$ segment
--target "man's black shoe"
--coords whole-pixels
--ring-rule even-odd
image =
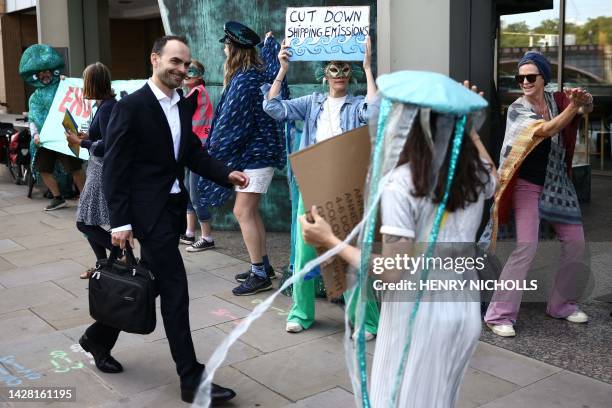
[[[249,271],[235,275],[235,280],[240,283],[244,282],[250,276],[251,272],[251,270],[249,270]],[[276,279],[277,277],[272,267],[270,267],[266,272],[268,278],[272,279]]]
[[[85,334],[79,339],[79,343],[84,351],[91,353],[94,358],[96,367],[101,371],[107,373],[118,373],[123,371],[123,368],[121,364],[111,356],[109,351],[94,343]]]
[[[211,387],[211,402],[214,404],[228,401],[235,397],[236,393],[232,390],[228,388],[225,388],[213,383]],[[181,398],[183,402],[189,403],[193,403],[197,389],[197,385],[196,388],[181,388]]]

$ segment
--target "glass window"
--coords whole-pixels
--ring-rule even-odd
[[[560,0],[554,0],[554,8],[535,12],[500,16],[500,28],[498,61],[498,90],[504,114],[506,107],[522,94],[521,89],[515,81],[514,77],[517,72],[517,64],[526,51],[533,49],[538,50],[544,54],[550,61],[553,69],[552,79],[546,89],[555,92],[558,88],[557,81],[558,39],[558,29],[560,9]]]
[[[574,158],[574,164],[578,165],[590,163],[596,171],[612,171],[612,135],[611,131],[612,115],[612,2],[597,0],[565,0],[565,40],[563,73],[564,87],[583,87],[594,95],[595,108],[593,112],[583,118]],[[553,9],[535,12],[501,16],[498,57],[498,89],[503,116],[508,105],[522,94],[514,79],[517,63],[526,50],[535,49],[546,55],[553,65],[553,78],[546,88],[551,91],[558,90],[557,76],[558,68],[560,0],[555,0]]]
[[[564,70],[565,86],[578,86],[586,88],[594,95],[595,108],[592,114],[582,122],[581,136],[576,151],[575,163],[580,160],[585,162],[589,159],[594,170],[612,171],[612,138],[610,125],[612,121],[612,2],[597,0],[566,0],[566,32],[571,41],[566,43],[565,52],[565,65]]]

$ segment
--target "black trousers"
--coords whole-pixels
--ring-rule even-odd
[[[197,385],[203,372],[204,366],[197,361],[192,340],[189,319],[189,299],[186,272],[179,249],[179,236],[181,232],[180,228],[183,223],[185,203],[181,200],[171,199],[162,212],[151,232],[145,239],[139,239],[142,259],[155,276],[161,302],[161,313],[173,360],[175,361],[177,372],[181,380],[181,385],[185,387],[193,387]],[[109,350],[114,346],[119,334],[118,329],[96,322],[84,332],[90,340]]]
[[[76,225],[78,230],[85,234],[92,249],[96,256],[97,261],[98,260],[107,258],[106,250],[112,251],[112,246],[111,235],[108,231],[101,227],[96,225],[87,225],[82,222],[77,222]]]

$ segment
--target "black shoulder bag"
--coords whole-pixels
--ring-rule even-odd
[[[118,260],[117,257],[121,250],[114,246],[109,258],[98,261],[97,266],[89,281],[89,307],[91,317],[97,321],[129,333],[148,334],[155,330],[156,323],[155,300],[157,293],[154,274],[141,263],[137,261],[129,244],[125,251],[127,259],[123,262]]]

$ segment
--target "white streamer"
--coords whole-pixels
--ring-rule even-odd
[[[363,223],[363,219],[351,232],[344,241],[315,259],[308,262],[300,272],[296,273],[289,279],[276,291],[264,301],[256,306],[255,309],[234,328],[217,348],[213,353],[208,362],[206,371],[207,375],[203,382],[200,384],[196,398],[192,406],[197,407],[209,407],[211,402],[210,397],[211,384],[215,373],[225,359],[230,348],[238,339],[243,334],[247,331],[251,324],[263,314],[271,305],[276,297],[285,289],[317,266],[328,260],[343,250],[357,235],[361,230]]]
[[[213,378],[215,373],[225,359],[230,348],[238,339],[243,334],[249,329],[250,325],[264,313],[271,305],[276,297],[285,289],[296,281],[302,278],[311,270],[335,256],[348,246],[353,239],[360,233],[364,223],[364,220],[371,216],[374,206],[371,206],[368,212],[349,234],[345,240],[316,258],[306,263],[302,270],[296,273],[289,279],[276,291],[261,303],[230,332],[219,346],[215,350],[211,356],[206,367],[206,376],[198,388],[198,391],[192,407],[201,407],[208,408],[211,403],[210,395]],[[390,173],[381,179],[381,185],[385,185],[390,175]],[[376,203],[380,198],[382,189],[380,189],[375,199]],[[348,331],[348,322],[345,325]],[[345,333],[345,338],[349,335]]]
[[[171,29],[169,17],[169,11],[165,4],[165,0],[158,0],[158,3],[160,11],[160,15],[162,20],[162,24],[164,29],[165,35],[171,35],[173,34]]]

